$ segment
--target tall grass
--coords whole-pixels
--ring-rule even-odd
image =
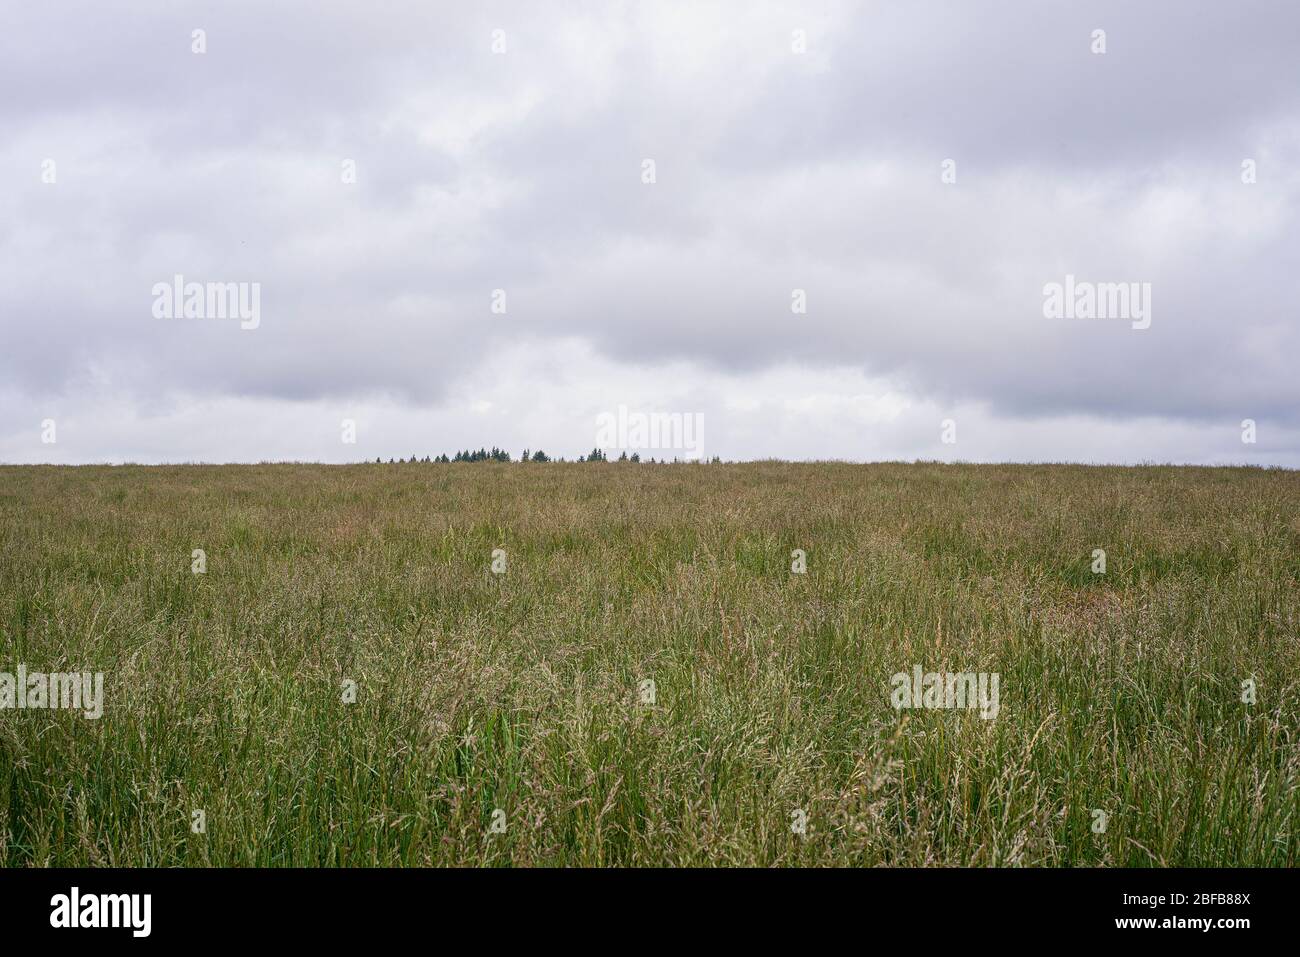
[[[0,670],[103,671],[106,705],[99,721],[63,711],[0,710],[0,863],[27,865],[1296,865],[1300,786],[1300,478],[1294,472],[1235,469],[821,464],[673,465],[460,465],[0,468]],[[994,721],[967,711],[893,709],[889,677],[912,669],[1000,673],[1000,712]],[[808,573],[791,574],[791,550],[807,551]],[[208,573],[191,574],[192,549],[206,550]],[[1092,549],[1107,550],[1107,573],[1092,574]],[[1258,701],[1242,703],[1242,681],[1254,677]],[[507,554],[505,575],[489,570],[495,548]],[[641,681],[654,681],[655,704],[642,703]],[[791,830],[796,809],[807,814],[806,834]],[[342,700],[346,680],[357,682],[356,703]],[[190,828],[201,808],[207,831]]]

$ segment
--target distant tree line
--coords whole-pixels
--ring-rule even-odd
[[[437,456],[419,458],[414,455],[405,460],[389,458],[389,464],[418,464],[491,461],[496,462],[510,462],[514,461],[508,452],[495,446],[491,449],[467,450],[458,451],[451,457],[444,453]],[[519,462],[566,462],[563,457],[553,459],[541,450],[531,451],[526,449],[520,455]],[[590,452],[577,458],[576,462],[609,462],[608,454],[598,448],[593,448]],[[642,462],[639,453],[634,452],[630,455],[624,450],[616,461],[621,462],[638,463]],[[720,457],[715,457],[710,461],[716,465],[721,462]],[[375,464],[382,464],[382,457],[376,457]],[[654,458],[649,458],[648,464],[658,464]],[[680,461],[674,457],[673,462]],[[666,457],[663,462],[668,463]]]

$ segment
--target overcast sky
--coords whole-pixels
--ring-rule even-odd
[[[353,461],[496,445],[574,457],[596,444],[598,415],[618,410],[699,415],[707,457],[1300,464],[1300,5],[1288,2],[993,2],[765,3],[135,2],[42,2],[0,6],[0,462]],[[1045,285],[1076,282],[1149,284],[1149,322],[1044,315]],[[158,313],[158,283],[258,283],[257,324]]]

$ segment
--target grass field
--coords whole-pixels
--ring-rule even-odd
[[[104,672],[103,717],[60,710],[0,710],[0,863],[26,865],[1297,865],[1300,849],[1300,474],[1247,469],[805,464],[486,464],[448,465],[0,468],[0,670]],[[1001,707],[991,721],[970,710],[894,709],[890,676],[913,670],[998,673]],[[806,551],[806,574],[791,573],[792,550]],[[206,574],[192,573],[193,549],[206,552]],[[1106,550],[1106,573],[1092,572],[1096,548]],[[504,550],[505,573],[492,572],[493,549]]]

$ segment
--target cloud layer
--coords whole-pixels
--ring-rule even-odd
[[[6,11],[0,32],[0,282],[0,461],[354,460],[495,444],[576,454],[592,446],[596,414],[619,407],[704,414],[710,456],[1300,463],[1300,376],[1296,376],[1300,181],[1300,9],[1273,3],[961,4],[705,4],[546,5],[158,3],[129,14],[59,1]],[[1122,319],[1045,319],[1042,288],[1069,275],[1084,281],[1150,283],[1152,326],[1138,330]],[[260,283],[260,325],[153,316],[153,286],[179,273],[195,281]],[[339,421],[358,420],[358,444],[340,444]],[[957,443],[940,442],[940,421],[957,422]],[[58,442],[42,443],[43,420],[59,423]],[[1242,420],[1257,422],[1257,443],[1241,442]],[[505,313],[492,311],[494,290],[505,290]]]

